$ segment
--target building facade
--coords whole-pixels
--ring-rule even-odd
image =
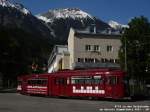
[[[110,66],[119,67],[118,61],[118,54],[121,44],[121,40],[120,42],[121,36],[122,35],[106,34],[88,33],[75,31],[74,29],[70,29],[70,32],[68,40],[68,50],[70,54],[70,69],[78,68],[83,67],[106,67]]]
[[[49,70],[48,72],[56,71],[60,69],[72,69],[89,68],[108,67],[120,67],[118,63],[119,62],[118,58],[118,54],[121,44],[121,40],[120,42],[121,36],[122,35],[110,34],[103,34],[92,32],[84,32],[75,30],[71,28],[70,31],[68,39],[68,45],[64,47],[66,48],[61,53],[57,50],[53,50],[53,51],[49,60]],[[57,68],[56,70],[52,70],[53,68]],[[56,46],[53,48],[56,49]],[[58,47],[57,45],[57,49],[59,49]],[[51,57],[56,57],[54,58]]]
[[[63,68],[68,66],[66,66],[62,67],[62,63],[63,65],[66,64],[67,60],[65,62],[61,59],[64,59],[61,57],[66,57],[68,53],[67,54],[68,50],[68,46],[66,45],[55,45],[50,55],[48,62],[48,73],[54,72],[60,70],[61,69],[65,69]]]

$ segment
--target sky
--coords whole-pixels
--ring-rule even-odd
[[[150,0],[14,0],[21,3],[32,12],[32,14],[36,15],[40,13],[46,12],[50,9],[65,8],[79,8],[84,11],[92,15],[93,16],[97,17],[102,20],[106,22],[110,21],[108,20],[113,20],[118,22],[122,24],[127,24],[131,19],[135,17],[144,16],[148,18],[150,21]]]

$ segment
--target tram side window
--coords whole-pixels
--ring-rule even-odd
[[[55,80],[54,80],[56,85],[59,85],[59,79],[55,78]]]
[[[73,79],[71,79],[71,84],[75,84],[75,80]]]
[[[96,78],[90,77],[92,78],[84,78],[86,79],[83,78],[71,79],[71,84],[103,84],[104,81],[103,78]]]
[[[41,84],[42,83],[44,85],[48,84],[47,83],[47,80],[42,80]]]
[[[27,83],[30,85],[32,84],[32,81],[30,80],[29,79]]]
[[[94,84],[102,84],[104,82],[100,79],[95,79],[94,82]]]
[[[71,84],[85,84],[89,83],[89,81],[84,79],[72,79],[71,82]]]
[[[28,80],[28,84],[31,85],[43,85],[47,84],[47,80],[41,79],[43,80]]]
[[[92,79],[85,79],[85,84],[91,84],[92,83]]]
[[[110,76],[109,78],[108,76],[107,83],[107,84],[114,85],[119,84],[119,77],[114,76]]]
[[[79,79],[75,80],[75,83],[82,84],[86,83],[85,82],[85,80],[83,79]]]
[[[57,79],[56,77],[55,82],[55,84],[58,85],[66,85],[67,84],[67,80],[65,78],[61,78]]]
[[[31,84],[36,85],[37,85],[37,80],[31,80]]]
[[[63,85],[64,83],[65,85],[65,81],[64,78],[60,78],[59,80],[59,84]]]
[[[31,85],[35,85],[36,84],[36,80],[28,80],[28,84]]]
[[[40,85],[41,85],[41,80],[37,80],[37,84]]]
[[[48,81],[45,79],[41,79],[43,80],[38,80],[38,84],[41,85],[46,85]]]

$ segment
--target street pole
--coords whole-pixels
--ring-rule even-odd
[[[125,61],[124,59],[125,63],[125,70],[127,73],[127,49],[126,40],[126,36],[125,39]]]

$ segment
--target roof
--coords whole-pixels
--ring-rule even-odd
[[[56,77],[55,76],[59,77],[70,76],[87,76],[88,74],[88,76],[103,75],[111,75],[109,74],[114,75],[126,75],[124,74],[125,72],[120,69],[116,69],[112,68],[113,69],[109,68],[98,68],[96,69],[92,69],[78,70],[65,70],[59,71],[52,73],[52,76]]]
[[[126,75],[124,74],[125,72],[120,69],[103,68],[99,68],[97,69],[93,69],[77,70],[64,70],[51,73],[37,74],[26,75],[18,77],[18,79],[24,78],[26,79],[35,78],[39,78],[54,77],[58,77],[73,76],[88,76],[103,75],[110,75],[108,74],[115,75]]]
[[[82,33],[76,32],[75,35],[76,37],[81,38],[96,38],[109,39],[120,39],[121,37],[121,35],[107,34],[103,34],[97,33],[93,34],[95,33]]]
[[[49,64],[51,64],[53,61],[55,57],[56,59],[56,55],[63,53],[64,51],[68,51],[68,46],[66,45],[56,45],[54,46],[49,58],[48,63]],[[63,50],[59,50],[59,48],[63,48]],[[66,50],[64,50],[65,47]]]
[[[54,47],[64,48],[68,48],[68,46],[66,45],[55,45]]]
[[[74,62],[76,63],[72,64],[74,69],[80,69],[78,68],[82,69],[86,69],[90,68],[88,69],[93,68],[109,68],[120,69],[120,65],[116,63],[109,63],[111,62],[103,63],[99,62],[93,63],[88,62],[90,63],[86,62],[87,63],[78,62]]]
[[[122,35],[123,34],[114,33],[116,32],[112,33],[114,32],[108,32],[107,34],[107,31],[95,32],[90,32],[86,30],[79,30],[71,28],[74,30],[75,34],[76,37],[81,38],[98,38],[111,39],[120,39]]]

